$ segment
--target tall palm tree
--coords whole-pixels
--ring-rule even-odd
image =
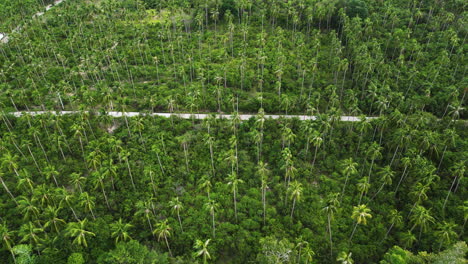
[[[237,223],[237,196],[238,186],[240,183],[244,183],[245,182],[241,179],[237,178],[237,176],[236,172],[233,171],[231,174],[229,174],[227,178],[228,182],[227,184],[231,186],[231,189],[233,193],[234,208],[235,214],[235,219]]]
[[[264,161],[260,161],[257,167],[257,173],[260,175],[261,179],[262,202],[263,206],[263,223],[265,226],[266,220],[266,191],[268,187],[267,184],[267,180],[268,175],[270,172],[267,167],[268,164],[263,162]]]
[[[397,226],[401,224],[403,221],[403,219],[400,212],[399,213],[396,209],[392,209],[389,214],[390,222],[391,224],[386,233],[382,241],[383,242],[388,236],[388,235],[392,229],[395,225]]]
[[[368,177],[362,177],[364,178],[360,179],[357,185],[357,188],[360,193],[360,196],[358,204],[361,204],[362,199],[365,194],[367,193],[370,188],[371,185],[370,185]]]
[[[213,239],[215,236],[215,212],[219,206],[219,204],[214,201],[215,200],[209,199],[204,205],[205,210],[207,210],[210,214],[212,218],[212,231]]]
[[[371,211],[366,205],[362,204],[361,205],[355,206],[354,207],[353,212],[351,218],[353,218],[356,222],[356,223],[353,230],[349,240],[352,241],[352,239],[358,224],[361,224],[366,225],[367,223],[367,218],[372,218],[372,216],[370,213]]]
[[[207,194],[209,200],[210,198],[210,193],[212,185],[212,184],[208,176],[205,176],[201,178],[199,183],[198,188],[204,190]]]
[[[314,131],[314,132],[311,137],[311,142],[314,147],[315,147],[314,156],[312,163],[312,167],[314,166],[316,159],[318,150],[322,144],[323,143],[323,139],[318,131]]]
[[[49,205],[45,210],[44,216],[45,215],[46,216],[48,220],[47,221],[44,225],[44,228],[51,227],[53,227],[57,233],[57,234],[60,233],[59,228],[59,226],[67,224],[66,223],[64,219],[59,218],[59,212],[61,208],[62,207],[54,207]]]
[[[370,165],[368,177],[370,183],[370,177],[375,160],[382,158],[382,156],[381,152],[382,148],[378,143],[374,142],[368,147],[367,154],[366,154],[371,160],[371,165]]]
[[[373,196],[371,199],[374,199],[380,192],[384,187],[385,185],[389,185],[393,183],[392,182],[394,176],[394,172],[389,165],[387,165],[378,173],[382,180],[382,184],[379,189]]]
[[[330,195],[330,196],[325,207],[322,209],[327,215],[327,227],[329,235],[330,247],[330,256],[333,256],[333,245],[332,234],[331,223],[333,219],[334,215],[337,211],[340,204],[339,200],[338,199],[339,193],[334,193]]]
[[[176,212],[180,226],[182,233],[183,231],[183,229],[181,221],[180,212],[180,211],[183,207],[183,206],[180,200],[179,201],[179,197],[174,197],[169,203],[169,205],[173,211],[174,212]]]
[[[354,162],[352,158],[347,158],[349,159],[345,159],[342,164],[342,172],[346,177],[345,181],[341,195],[341,199],[343,198],[347,184],[348,180],[350,175],[354,175],[357,173],[357,169],[356,168],[358,164],[355,162]]]
[[[300,200],[302,196],[302,190],[303,192],[302,184],[296,181],[295,181],[291,183],[288,189],[288,191],[290,194],[290,198],[293,202],[291,212],[291,218],[293,218],[294,208],[295,210],[296,201],[300,201]]]
[[[87,239],[87,237],[91,236],[95,236],[96,235],[92,232],[86,230],[87,221],[86,217],[85,219],[78,222],[74,222],[68,223],[67,227],[66,228],[66,232],[67,236],[73,238],[73,244],[77,244],[86,247],[88,246]]]
[[[465,162],[464,160],[457,162],[454,166],[450,167],[452,172],[455,176],[450,188],[444,201],[443,208],[442,210],[444,210],[450,194],[452,191],[452,189],[454,189],[454,193],[457,188],[455,185],[458,182],[456,181],[460,182],[461,178],[463,178],[466,169]],[[455,186],[455,190],[454,187],[454,185]]]
[[[129,231],[133,226],[132,224],[128,223],[124,223],[120,217],[119,220],[115,222],[110,224],[111,232],[111,236],[116,239],[115,240],[116,245],[119,241],[126,241],[131,239],[131,236],[129,235]]]
[[[157,224],[155,229],[153,233],[154,234],[158,236],[158,241],[160,241],[160,239],[164,238],[164,239],[170,255],[172,258],[172,253],[169,245],[168,238],[169,237],[171,236],[170,230],[173,229],[168,225],[167,220],[162,221]]]
[[[208,248],[208,244],[210,243],[211,239],[208,239],[204,242],[200,240],[196,240],[194,247],[197,250],[196,255],[198,257],[202,256],[203,258],[203,262],[204,264],[208,263],[207,260],[211,258]]]

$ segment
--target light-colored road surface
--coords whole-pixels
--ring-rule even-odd
[[[107,112],[106,114],[113,117],[121,117],[125,116],[129,117],[140,116],[138,115],[144,116],[148,115],[153,116],[157,116],[164,117],[168,118],[172,116],[184,119],[204,119],[208,117],[213,116],[219,119],[229,119],[233,116],[229,114],[204,114],[196,113],[192,114],[188,113],[152,113],[128,112]],[[14,116],[19,117],[23,115],[31,115],[31,116],[47,114],[59,115],[76,114],[82,113],[79,111],[24,111],[22,112],[15,112],[7,113]],[[298,115],[273,115],[265,114],[265,119],[276,119],[285,118],[289,119],[296,118],[300,120],[316,120],[316,116]],[[341,121],[348,122],[356,122],[361,120],[360,117],[354,116],[341,116]],[[257,116],[254,114],[240,114],[239,117],[242,120],[248,120],[251,118]],[[374,119],[377,117],[365,117],[368,119]]]
[[[52,4],[50,4],[45,7],[45,11],[38,12],[33,15],[32,17],[34,20],[34,18],[42,16],[47,11],[48,11],[57,5],[61,3],[66,0],[57,0]],[[9,41],[9,37],[7,33],[1,33],[0,31],[0,43],[8,43]],[[17,26],[12,32],[13,33],[20,31],[22,28],[21,26]]]

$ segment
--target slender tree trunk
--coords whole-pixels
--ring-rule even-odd
[[[330,247],[330,252],[332,258],[333,256],[333,245],[332,236],[331,223],[331,219],[330,214],[327,215],[328,221],[328,229],[329,233]]]
[[[168,249],[169,253],[171,257],[173,256],[171,250],[166,236],[164,236],[165,242]]]
[[[2,177],[0,177],[0,180],[2,185],[6,191],[11,197],[13,201],[14,201],[17,206],[18,206],[18,204],[14,196],[9,189],[5,183]]]
[[[179,211],[177,211],[178,220],[181,228],[182,233],[183,232],[183,228],[182,225]]]
[[[356,222],[351,235],[349,241],[351,242],[357,227],[358,223]]]
[[[293,199],[292,209],[291,214],[291,220],[293,218],[293,214],[294,212],[296,199]]]

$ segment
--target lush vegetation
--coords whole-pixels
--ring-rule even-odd
[[[468,132],[465,119],[466,67],[466,5],[465,1],[362,1],[266,1],[199,1],[69,0],[31,21],[7,43],[0,45],[0,261],[6,263],[353,263],[464,263],[467,251],[465,226],[468,216],[465,173],[468,156]],[[217,119],[214,115],[204,120],[144,116],[113,118],[105,114],[109,111],[174,112],[225,112],[233,115],[230,119]],[[76,114],[12,116],[9,112],[28,110],[77,110]],[[316,115],[314,122],[287,118],[267,119],[265,113]],[[359,122],[340,122],[340,115],[360,115]],[[256,117],[241,122],[239,113],[252,112]],[[4,21],[20,21],[12,13]],[[24,13],[36,13],[33,4]],[[0,3],[13,6],[12,0]]]

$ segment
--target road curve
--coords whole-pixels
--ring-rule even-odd
[[[233,116],[229,114],[206,114],[196,113],[192,114],[188,113],[152,113],[130,112],[118,112],[112,111],[110,112],[106,112],[107,115],[114,117],[121,117],[125,116],[129,117],[140,116],[157,116],[164,117],[168,118],[172,116],[184,119],[205,119],[208,117],[213,116],[218,119],[229,119]],[[49,114],[58,115],[77,114],[82,113],[79,111],[24,111],[20,112],[14,112],[6,113],[18,117],[25,115],[32,115],[30,116]],[[281,119],[279,118],[306,120],[316,120],[317,116],[297,115],[289,115],[265,114],[265,119]],[[341,116],[340,120],[346,122],[356,122],[361,120],[361,118],[357,116]],[[239,118],[242,120],[248,120],[251,118],[257,116],[254,114],[239,114]],[[366,119],[374,119],[378,117],[366,117]],[[97,111],[96,114],[100,114]]]

